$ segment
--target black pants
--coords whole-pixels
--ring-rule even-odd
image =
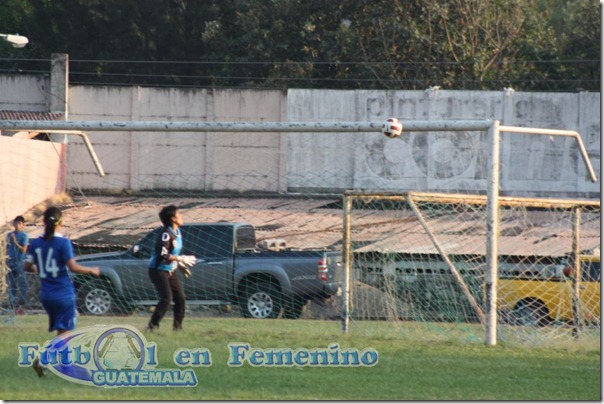
[[[153,314],[150,321],[150,326],[157,327],[169,308],[171,302],[174,301],[174,316],[173,329],[181,329],[185,313],[185,296],[178,276],[176,271],[169,272],[163,270],[149,269],[149,276],[157,291],[159,296],[159,301]]]

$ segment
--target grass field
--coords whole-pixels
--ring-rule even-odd
[[[374,322],[362,332],[343,334],[338,321],[284,320],[253,320],[234,318],[191,318],[185,320],[185,331],[177,334],[171,331],[171,319],[167,318],[158,332],[146,335],[147,340],[157,343],[159,364],[157,368],[176,368],[172,354],[179,348],[208,348],[212,354],[212,367],[194,369],[199,383],[196,387],[133,387],[105,388],[86,386],[67,381],[51,373],[40,379],[31,368],[18,368],[18,343],[35,341],[41,344],[51,339],[55,334],[46,332],[47,320],[45,315],[16,316],[14,323],[1,325],[1,348],[2,400],[296,400],[570,400],[601,400],[600,368],[600,349],[578,345],[554,349],[547,348],[521,348],[505,346],[488,347],[481,343],[420,342],[404,337],[389,323]],[[372,367],[347,368],[343,367],[329,368],[294,367],[285,368],[253,367],[248,364],[238,367],[227,366],[229,342],[246,342],[257,348],[325,348],[332,343],[337,343],[343,348],[375,348],[379,354],[379,363]],[[130,325],[142,330],[148,318],[134,317],[79,317],[79,328],[96,324],[117,325]]]

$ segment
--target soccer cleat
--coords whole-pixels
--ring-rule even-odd
[[[44,376],[45,374],[46,369],[39,364],[39,359],[36,358],[33,363],[32,366],[32,367],[37,374],[40,378]]]

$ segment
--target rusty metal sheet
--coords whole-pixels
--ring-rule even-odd
[[[160,225],[158,213],[162,206],[173,204],[181,207],[186,222],[245,221],[256,227],[258,241],[274,238],[285,239],[288,247],[297,249],[324,248],[341,245],[343,215],[341,209],[332,209],[338,199],[324,199],[302,200],[290,198],[193,198],[103,197],[75,197],[73,205],[65,206],[65,220],[62,232],[81,245],[105,245],[109,247],[129,247],[148,232]],[[503,212],[500,228],[499,253],[503,255],[532,256],[563,256],[571,251],[572,231],[568,212],[528,211],[521,215]],[[416,254],[438,254],[438,250],[418,220],[407,211],[357,210],[353,214],[352,237],[357,252],[382,252]],[[434,217],[426,216],[426,222],[447,254],[484,255],[486,250],[486,226],[483,212],[462,215],[460,219],[450,215]],[[584,216],[581,228],[581,249],[595,248],[600,244],[599,213]],[[40,221],[25,227],[30,236],[39,236],[43,230]]]

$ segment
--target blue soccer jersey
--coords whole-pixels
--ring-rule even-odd
[[[12,236],[14,234],[16,240],[19,245],[24,246],[28,244],[29,240],[28,234],[23,231],[15,231],[7,234],[7,243],[8,265],[12,268],[19,266],[23,267],[23,262],[25,258],[25,254],[21,249],[17,247],[13,241]]]
[[[73,297],[75,296],[74,286],[68,274],[67,262],[74,257],[73,249],[70,240],[64,237],[56,235],[49,240],[45,240],[42,236],[33,240],[28,251],[27,257],[27,261],[37,266],[41,283],[40,290],[40,299],[61,299]]]

